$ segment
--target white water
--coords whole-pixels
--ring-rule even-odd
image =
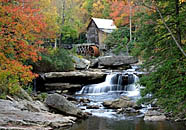
[[[122,96],[126,96],[135,101],[140,98],[140,90],[141,86],[138,84],[139,78],[133,73],[136,73],[134,69],[131,69],[123,72],[113,72],[107,75],[105,81],[101,83],[97,84],[87,85],[82,88],[82,90],[76,93],[77,98],[83,98],[88,99],[92,102],[88,103],[88,105],[95,105],[99,106],[99,109],[87,109],[85,108],[87,107],[80,104],[80,108],[86,109],[85,110],[87,112],[93,113],[92,114],[92,115],[100,117],[104,117],[118,119],[120,119],[127,118],[122,115],[118,115],[114,110],[105,109],[105,107],[101,104],[105,101],[112,100],[114,100],[121,97]]]
[[[139,78],[134,74],[133,73],[134,82],[130,84],[126,85],[126,89],[127,93],[126,95],[129,97],[139,97],[140,95],[140,87],[142,87],[138,84]]]
[[[130,74],[128,75],[124,74],[120,74],[114,73],[116,74],[110,73],[112,74],[108,74],[104,82],[97,84],[87,85],[83,87],[81,91],[80,91],[75,94],[101,94],[111,92],[125,92],[124,95],[126,95],[130,97],[133,96],[140,96],[140,90],[139,92],[140,85],[136,83],[140,80],[139,79],[135,74]],[[128,76],[127,79],[128,77],[128,83],[126,83],[127,81],[123,81],[123,77],[125,77]]]

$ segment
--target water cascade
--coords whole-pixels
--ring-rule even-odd
[[[93,94],[98,93],[115,92],[123,92],[130,91],[134,92],[135,91],[139,93],[138,87],[140,87],[135,83],[140,79],[134,74],[118,73],[110,73],[112,74],[108,74],[105,80],[106,81],[98,84],[87,85],[82,88],[83,89],[76,94]]]

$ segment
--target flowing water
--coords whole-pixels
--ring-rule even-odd
[[[71,128],[68,130],[184,130],[186,127],[182,124],[184,123],[172,123],[167,121],[155,122],[150,122],[144,121],[142,117],[147,110],[147,107],[144,108],[140,110],[141,113],[137,115],[133,115],[117,114],[116,110],[112,109],[108,109],[106,108],[102,105],[103,101],[116,99],[122,96],[126,96],[130,98],[131,100],[135,101],[140,98],[140,89],[144,88],[138,84],[139,79],[137,75],[136,74],[142,73],[140,72],[136,72],[135,69],[131,69],[126,71],[120,72],[112,72],[108,74],[105,80],[105,82],[97,84],[87,85],[83,87],[81,91],[77,92],[75,96],[78,99],[83,98],[88,99],[92,102],[85,104],[87,105],[81,104],[79,104],[79,107],[92,114],[92,116],[86,120],[76,124]],[[99,106],[99,109],[87,109],[87,106],[92,106],[94,105]]]

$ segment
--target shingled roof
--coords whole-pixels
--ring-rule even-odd
[[[113,20],[111,19],[104,19],[96,18],[92,18],[92,19],[95,23],[98,28],[99,29],[103,31],[103,32],[110,33],[114,30],[118,28],[116,27]]]

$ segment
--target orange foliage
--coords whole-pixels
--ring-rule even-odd
[[[43,44],[42,43],[41,39],[45,38],[46,36],[44,32],[42,31],[45,30],[46,32],[47,25],[44,21],[45,17],[40,10],[38,4],[39,0],[0,0],[0,72],[0,76],[2,76],[1,74],[6,74],[14,77],[20,84],[21,87],[21,85],[25,85],[29,82],[35,77],[38,75],[32,73],[31,71],[32,67],[30,66],[24,65],[24,63],[28,60],[35,62],[41,58],[36,54],[40,51],[39,46],[39,44]],[[11,79],[7,77],[6,80],[8,81]],[[0,82],[0,88],[2,84]]]
[[[116,25],[119,26],[121,26],[129,24],[130,9],[130,5],[132,9],[131,8],[131,13],[133,17],[135,13],[139,8],[138,6],[134,6],[131,0],[131,3],[127,2],[129,1],[124,0],[111,0],[111,11],[110,15],[113,20],[114,20]]]

